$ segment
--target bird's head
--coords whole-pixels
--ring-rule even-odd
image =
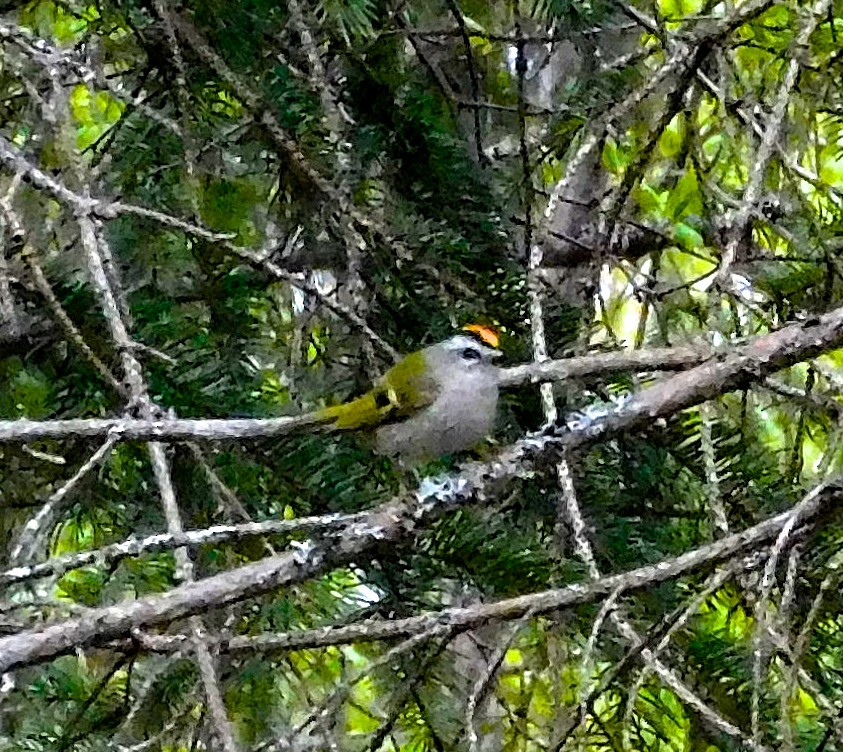
[[[500,351],[482,343],[475,337],[468,335],[458,334],[443,342],[438,346],[442,351],[446,360],[461,369],[471,369],[490,365],[503,354]]]
[[[456,374],[463,378],[490,374],[496,370],[494,363],[502,354],[497,348],[498,336],[494,330],[476,325],[471,325],[464,328],[464,333],[457,334],[427,349],[425,354],[428,365],[435,369],[436,381],[441,381],[444,374],[452,375]]]

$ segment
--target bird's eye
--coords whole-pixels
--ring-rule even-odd
[[[461,355],[462,358],[467,361],[477,361],[481,359],[481,355],[479,351],[474,348],[469,347],[462,350]]]

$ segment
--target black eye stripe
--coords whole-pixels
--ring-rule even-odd
[[[474,348],[469,347],[462,350],[461,355],[462,359],[473,361],[480,360],[481,356],[480,352]]]

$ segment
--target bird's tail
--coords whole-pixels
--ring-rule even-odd
[[[313,418],[313,424],[321,431],[350,431],[375,427],[383,422],[390,412],[391,404],[387,403],[386,406],[379,406],[376,395],[370,392],[348,402],[323,408],[310,414]]]

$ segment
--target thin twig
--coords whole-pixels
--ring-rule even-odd
[[[457,487],[434,486],[411,501],[412,511],[390,504],[367,513],[367,522],[350,525],[343,533],[322,544],[309,543],[300,545],[297,550],[174,588],[165,595],[146,596],[130,602],[89,610],[84,618],[66,620],[44,630],[38,629],[0,637],[0,672],[53,657],[78,646],[106,642],[127,634],[131,630],[171,621],[186,615],[235,602],[301,580],[359,557],[376,545],[399,538],[407,526],[406,514],[418,525],[468,501],[466,491],[480,479],[464,468],[462,483]],[[387,623],[390,636],[418,633],[438,623],[470,627],[487,620],[519,618],[534,608],[537,614],[590,602],[617,589],[627,592],[677,577],[704,566],[748,553],[782,532],[797,512],[804,523],[840,500],[841,486],[828,481],[814,488],[796,507],[741,532],[704,545],[672,559],[586,583],[472,607],[448,609],[435,613]],[[494,480],[489,469],[483,469],[485,483]],[[368,639],[379,639],[371,630]],[[494,473],[507,472],[501,468]]]
[[[492,682],[505,658],[508,651],[524,623],[534,616],[534,612],[528,611],[522,618],[508,627],[508,634],[500,633],[496,636],[500,642],[491,655],[485,662],[484,670],[475,682],[469,695],[465,709],[465,730],[470,752],[479,752],[481,738],[477,728],[477,718],[478,710],[484,701],[490,690]]]
[[[729,524],[722,498],[717,463],[717,454],[712,430],[716,417],[715,409],[711,404],[707,403],[700,407],[701,431],[701,448],[703,455],[706,489],[709,511],[711,515],[713,528],[719,536],[729,533]]]
[[[128,333],[111,281],[107,277],[100,250],[103,238],[97,234],[94,222],[88,214],[82,214],[77,217],[82,245],[86,255],[88,270],[115,347],[120,354],[126,386],[135,404],[139,407],[142,417],[151,420],[157,409],[149,396],[142,368],[133,351],[133,343]],[[210,650],[204,640],[204,627],[200,617],[192,613],[189,622],[194,643],[194,652],[204,688],[210,716],[218,739],[225,752],[237,752],[238,748],[231,723],[225,710],[222,694]],[[179,534],[184,532],[164,447],[160,442],[151,441],[146,445],[170,534]],[[177,579],[185,583],[193,583],[193,567],[186,549],[180,548],[175,551]]]
[[[799,55],[793,55],[778,91],[753,164],[749,174],[749,181],[745,189],[741,205],[734,218],[729,240],[720,260],[717,276],[718,282],[723,283],[731,273],[731,268],[737,256],[738,247],[745,237],[748,222],[762,191],[767,165],[776,148],[792,92],[796,84],[800,68]],[[806,18],[794,43],[794,51],[800,51],[805,48],[817,25],[825,17],[832,0],[818,0],[810,9]]]
[[[461,11],[455,0],[446,0],[446,5],[456,21],[462,39],[471,89],[472,101],[477,102],[481,99],[479,79],[476,69],[471,43],[465,20]],[[480,108],[473,108],[472,113],[474,124],[474,138],[478,161],[482,167],[488,163],[483,147],[480,114]]]
[[[17,541],[12,545],[9,556],[11,563],[34,559],[46,530],[51,526],[63,505],[72,498],[72,494],[84,478],[107,459],[120,439],[114,434],[109,434],[103,443],[79,468],[68,480],[47,499],[36,514],[27,522],[19,534]],[[16,578],[12,577],[6,580],[6,584],[25,581],[28,577]],[[17,567],[6,572],[34,569],[40,565],[33,565],[28,567]],[[4,579],[0,574],[0,585]]]

